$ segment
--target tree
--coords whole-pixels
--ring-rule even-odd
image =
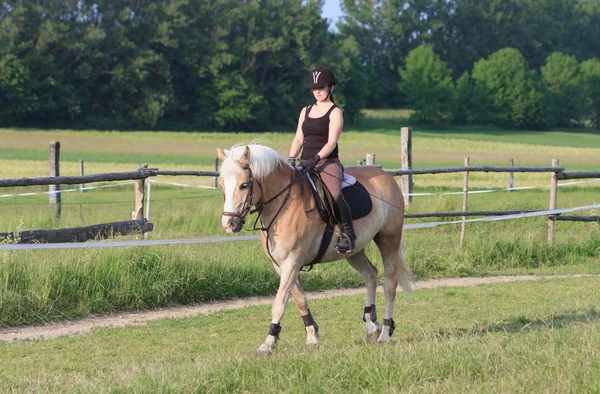
[[[546,59],[546,63],[541,69],[543,80],[547,90],[551,93],[552,107],[550,111],[552,118],[552,124],[559,126],[569,126],[572,121],[578,121],[582,114],[584,103],[584,97],[582,81],[580,73],[580,66],[574,56],[570,56],[559,52],[555,52]]]
[[[484,114],[487,109],[491,107],[491,103],[489,97],[481,94],[481,91],[475,88],[474,84],[467,71],[456,81],[456,109],[454,117],[454,123],[464,125],[474,123],[475,119],[483,119],[487,118]]]
[[[451,71],[447,66],[433,51],[432,46],[422,46],[411,51],[408,56],[405,68],[398,69],[401,77],[399,89],[407,98],[409,104],[415,111],[413,117],[419,121],[435,123],[445,123],[451,121],[456,107],[456,94],[451,75]]]
[[[479,122],[514,127],[543,128],[547,123],[547,103],[543,88],[536,73],[530,70],[527,62],[518,50],[511,48],[505,48],[493,54],[489,58],[480,60],[475,65],[472,74],[478,97],[486,97],[490,99],[489,106],[476,117]]]
[[[399,81],[398,68],[404,66],[405,58],[411,50],[427,43],[430,37],[443,27],[448,12],[446,0],[343,0],[342,5],[344,12],[343,22],[338,25],[341,35],[354,37],[359,46],[359,63],[363,65],[364,72],[368,79],[368,83],[371,88],[368,93],[368,104],[369,108],[398,107],[404,103],[404,98],[399,93],[396,87]]]
[[[589,109],[593,118],[593,124],[596,129],[600,130],[600,59],[594,58],[583,62],[581,66],[581,71],[582,71],[585,94]]]

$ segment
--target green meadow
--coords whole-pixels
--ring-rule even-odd
[[[600,388],[600,342],[599,277],[589,277],[506,283],[465,288],[451,287],[416,291],[412,297],[400,293],[395,304],[396,331],[391,344],[381,345],[367,343],[361,315],[365,296],[353,296],[311,301],[311,309],[320,328],[321,348],[307,348],[302,321],[292,304],[282,322],[283,330],[273,357],[257,358],[254,353],[267,331],[270,307],[266,305],[183,319],[165,319],[137,327],[102,329],[85,336],[0,343],[0,387],[7,392],[187,392],[208,393],[377,393],[502,392],[506,393],[597,392]],[[377,306],[384,305],[380,292]]]
[[[237,243],[81,250],[17,251],[0,251],[0,327],[38,323],[127,310],[139,310],[242,296],[274,294],[279,281],[257,242]],[[416,279],[444,277],[522,273],[600,273],[600,229],[598,223],[557,222],[554,246],[547,246],[547,219],[543,217],[486,223],[469,223],[464,248],[459,248],[460,225],[454,224],[405,232],[407,259]],[[86,174],[131,171],[140,163],[166,170],[210,170],[217,146],[225,148],[259,139],[285,156],[294,131],[260,133],[166,132],[109,132],[60,130],[0,129],[0,179],[48,176],[48,142],[61,141],[61,175],[79,175],[78,161],[84,160]],[[542,132],[477,128],[440,130],[413,126],[413,161],[416,168],[459,166],[469,156],[473,165],[506,165],[511,158],[518,165],[550,165],[552,158],[558,158],[567,171],[600,169],[600,135],[583,130]],[[134,204],[133,184],[126,184],[80,192],[76,186],[64,185],[63,203],[61,219],[55,218],[42,187],[4,188],[0,190],[0,232],[73,227],[130,219]],[[225,236],[220,224],[222,192],[206,188],[212,184],[212,177],[155,177],[155,181],[187,184],[183,187],[160,183],[152,183],[150,220],[156,226],[149,239]],[[347,165],[355,165],[369,153],[376,153],[376,162],[390,170],[400,168],[400,128],[407,124],[406,111],[367,111],[364,125],[344,131],[341,142],[342,161]],[[492,193],[469,195],[469,210],[548,209],[550,174],[515,174],[515,186],[535,186],[533,190],[506,192],[507,174],[471,173],[469,183],[472,190],[499,189]],[[430,196],[415,196],[407,211],[411,213],[461,211],[462,196],[443,193],[462,191],[463,173],[414,176],[415,192],[434,194]],[[363,286],[361,278],[344,261],[317,267],[302,276],[305,287],[310,290]],[[558,188],[558,208],[599,204],[600,180],[590,180]],[[367,253],[380,269],[380,259],[376,249],[370,245]],[[432,218],[406,220],[410,223],[440,220]],[[579,212],[585,215],[598,215],[598,212]],[[86,186],[111,186],[106,183]],[[245,230],[242,235],[257,234]]]

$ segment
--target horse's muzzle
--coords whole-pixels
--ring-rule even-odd
[[[243,226],[244,222],[241,217],[235,216],[223,216],[222,224],[227,233],[236,233],[240,232]]]

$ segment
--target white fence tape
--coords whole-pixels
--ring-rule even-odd
[[[476,190],[472,191],[468,191],[467,194],[489,193],[503,191],[514,191],[536,189],[546,189],[550,186],[521,186],[523,187],[504,188],[498,189]],[[465,193],[462,191],[458,191],[456,192],[432,193],[409,193],[409,196],[423,196],[446,195],[461,195]],[[591,179],[593,180],[575,181],[573,182],[559,183],[557,187],[570,186],[583,183],[594,182],[600,181],[600,179]]]
[[[40,244],[14,244],[0,245],[0,251],[13,250],[31,250],[54,249],[78,249],[95,248],[118,247],[131,247],[182,244],[199,244],[258,240],[260,236],[241,236],[209,238],[178,239],[156,240],[122,241],[98,242],[72,243]],[[466,222],[475,222],[498,221],[550,215],[566,213],[596,209],[600,209],[600,204],[543,211],[501,216],[472,219],[466,220]],[[445,225],[462,223],[462,219],[457,221],[437,222],[431,222],[412,224],[405,224],[403,229],[415,229],[435,227]]]
[[[465,220],[465,222],[479,222],[498,221],[533,217],[544,216],[581,211],[596,209],[600,209],[600,204],[570,208],[541,211],[518,214],[499,216],[471,219]],[[457,221],[434,222],[411,224],[404,225],[404,229],[415,229],[435,227],[437,226],[462,223],[464,220],[455,220]]]
[[[6,194],[0,195],[0,198],[11,197],[31,196],[35,195],[46,194],[50,194],[54,195],[62,193],[78,191],[83,190],[89,190],[103,188],[117,187],[120,186],[133,184],[135,182],[123,182],[121,183],[113,184],[98,186],[94,186],[79,188],[66,189],[58,191],[51,191],[31,193]]]
[[[207,189],[216,190],[214,187],[210,186],[193,185],[187,184],[169,182],[159,181],[151,179],[149,180],[151,183],[164,184],[182,187],[199,188],[203,188]]]

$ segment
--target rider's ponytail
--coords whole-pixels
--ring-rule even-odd
[[[332,92],[333,88],[333,85],[329,85],[329,91],[328,95],[331,101],[335,104],[335,100]]]

